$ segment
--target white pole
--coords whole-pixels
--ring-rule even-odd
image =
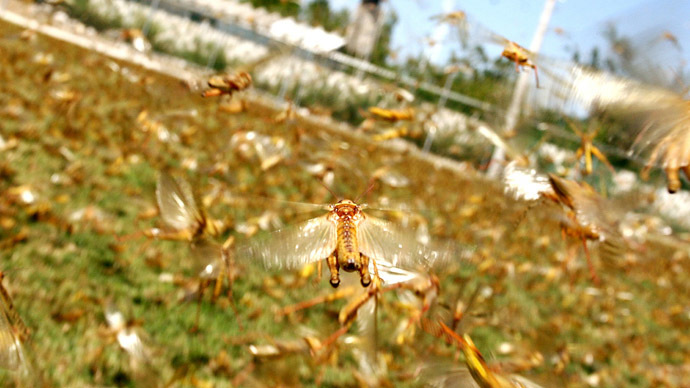
[[[511,103],[506,114],[506,119],[503,131],[504,135],[510,133],[514,130],[518,120],[521,106],[527,89],[528,82],[533,76],[531,71],[521,71],[517,81]],[[538,26],[530,46],[529,50],[534,53],[538,52],[540,48],[550,20],[553,10],[555,6],[556,0],[546,0],[543,10],[541,14]],[[505,153],[502,148],[496,147],[486,174],[491,177],[497,177],[502,169],[502,163],[505,159]]]
[[[154,11],[156,11],[159,5],[160,0],[153,0],[149,9],[146,20],[142,28],[142,34],[143,36],[148,38],[147,35],[149,31]]]

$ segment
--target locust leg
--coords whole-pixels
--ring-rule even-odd
[[[676,160],[671,160],[668,164],[664,169],[667,177],[667,188],[668,192],[672,194],[676,192],[680,189],[681,185],[679,173],[679,168],[678,164]]]
[[[323,265],[322,260],[319,260],[317,264],[317,273],[315,277],[314,282],[316,284],[320,281],[322,273],[322,269]]]
[[[682,167],[682,171],[683,171],[687,179],[690,180],[690,165],[686,165]]]
[[[345,298],[350,296],[354,293],[355,289],[354,287],[346,287],[328,295],[318,296],[309,300],[303,301],[293,305],[285,307],[278,312],[278,315],[287,315],[294,312],[299,311],[303,309],[309,308],[321,303],[330,302],[338,299]]]
[[[363,305],[373,296],[378,292],[379,288],[375,285],[374,287],[370,287],[367,291],[362,293],[358,295],[354,298],[340,311],[339,316],[339,321],[341,325],[345,325],[351,323],[356,316],[358,309]]]
[[[592,161],[592,148],[591,144],[586,144],[585,147],[585,171],[586,175],[590,175],[591,174],[593,170]]]
[[[582,147],[581,147],[577,149],[575,158],[578,162],[579,164],[579,161],[582,156],[584,152],[584,148]]]
[[[203,279],[200,279],[197,294],[198,294],[197,301],[197,306],[194,326],[190,330],[190,332],[195,333],[199,331],[200,312],[203,295],[207,286],[207,280]]]
[[[337,330],[324,340],[318,348],[311,349],[311,355],[318,360],[317,363],[323,362],[323,359],[326,358],[329,352],[323,353],[317,357],[317,355],[320,351],[324,349],[328,349],[343,335],[348,331],[352,324],[352,322],[349,322]]]
[[[614,168],[603,153],[597,148],[593,146],[592,147],[591,152],[596,157],[603,163],[607,166],[612,173],[616,173]]]
[[[361,265],[360,270],[361,283],[363,287],[367,287],[370,285],[371,281],[371,277],[369,273],[369,257],[365,255],[360,253],[360,261]]]
[[[218,274],[218,275],[215,280],[214,290],[211,297],[211,303],[215,303],[217,299],[220,295],[220,293],[222,289],[223,279],[226,272],[226,270],[225,265],[223,265]]]
[[[375,259],[371,258],[370,259],[372,262],[374,270],[374,283],[375,281],[374,288],[377,289],[378,289],[382,282],[381,277],[380,279],[379,275]],[[368,264],[367,266],[367,271],[368,269]]]
[[[533,68],[535,76],[536,84],[536,88],[540,88],[539,83],[538,73],[537,66],[535,65],[530,66]]]
[[[336,288],[340,285],[339,272],[339,267],[337,257],[335,252],[327,258],[327,263],[331,274],[330,283],[332,287]]]
[[[587,245],[587,241],[586,239],[583,235],[581,238],[586,256],[588,266],[591,278],[597,286],[600,285],[600,281],[596,273],[592,263],[589,251]]]

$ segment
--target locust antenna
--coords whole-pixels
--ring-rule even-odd
[[[359,203],[360,199],[361,199],[367,195],[374,187],[376,182],[376,178],[371,178],[373,179],[370,179],[368,188],[357,197],[354,201],[355,203]]]
[[[334,193],[331,188],[319,179],[315,178],[316,181],[325,188],[326,188],[329,193],[337,200],[340,200],[339,196]]]

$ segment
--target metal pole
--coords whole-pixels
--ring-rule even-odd
[[[439,100],[437,104],[437,110],[443,108],[448,100],[450,89],[452,87],[453,83],[459,72],[460,71],[455,71],[447,76],[443,91]]]
[[[365,62],[369,62],[372,54],[380,38],[387,13],[382,4],[378,4],[378,17],[376,21],[376,26],[373,44],[371,49],[363,59]],[[356,78],[362,80],[364,73],[364,69],[360,68],[356,74]]]
[[[527,88],[528,82],[532,76],[531,72],[522,71],[518,77],[512,100],[506,115],[506,119],[503,131],[504,135],[514,131],[519,116],[520,110]],[[543,10],[541,14],[539,23],[529,49],[532,53],[537,53],[540,48],[550,20],[553,10],[555,6],[556,0],[546,0]],[[505,159],[505,151],[501,148],[497,147],[494,151],[487,173],[488,177],[497,177],[501,171],[502,163]]]
[[[161,0],[153,0],[147,16],[146,22],[142,28],[142,35],[147,38],[148,31],[150,28],[151,20],[153,16],[153,14],[157,9],[159,5],[160,1]]]

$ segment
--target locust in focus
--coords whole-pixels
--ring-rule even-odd
[[[452,257],[454,250],[451,244],[422,244],[416,240],[414,231],[405,230],[390,222],[370,216],[363,211],[365,205],[359,205],[350,200],[345,199],[326,207],[327,213],[292,227],[285,228],[272,233],[268,240],[252,241],[237,256],[261,259],[266,267],[295,269],[310,263],[326,260],[330,273],[330,285],[337,288],[340,283],[340,270],[358,273],[362,287],[368,287],[374,278],[378,278],[377,261],[392,267],[405,267],[430,266]]]

